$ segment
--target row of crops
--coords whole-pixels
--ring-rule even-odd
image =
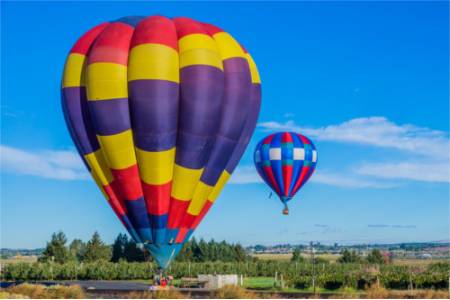
[[[253,262],[209,262],[199,263],[179,262],[173,263],[166,272],[176,278],[187,277],[194,277],[198,274],[241,274],[247,277],[269,277],[282,275],[288,286],[300,289],[305,289],[311,287],[313,272],[315,271],[315,281],[317,286],[331,290],[346,287],[361,289],[374,283],[379,283],[390,289],[427,288],[441,289],[448,288],[450,263],[437,263],[426,266],[417,267],[390,265],[349,264],[317,264],[314,270],[310,263],[295,263],[284,261],[257,261]],[[1,274],[2,280],[14,281],[55,280],[118,280],[151,279],[158,270],[154,263],[135,263],[122,261],[117,263],[102,261],[87,263],[69,262],[64,264],[46,263],[24,263],[8,264],[2,267]]]

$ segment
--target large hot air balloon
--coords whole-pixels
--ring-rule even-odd
[[[216,199],[239,161],[254,130],[259,111],[261,97],[259,76],[255,63],[245,49],[229,34],[217,27],[187,18],[168,18],[160,16],[128,17],[96,26],[83,35],[75,44],[67,57],[62,82],[62,104],[66,122],[73,140],[90,173],[115,213],[136,242],[145,244],[161,268],[166,268],[176,256]]]
[[[284,206],[283,214],[288,214],[289,212],[287,204],[307,181],[314,172],[317,162],[317,152],[313,143],[306,137],[300,134],[291,132],[279,132],[268,136],[262,139],[257,145],[254,152],[254,162],[258,172],[261,177],[279,197]]]

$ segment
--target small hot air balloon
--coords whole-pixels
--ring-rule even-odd
[[[287,204],[294,196],[302,186],[306,183],[313,173],[316,167],[317,161],[317,152],[313,143],[306,137],[300,134],[291,132],[280,132],[268,136],[262,139],[257,145],[254,152],[254,162],[258,172],[261,177],[279,197],[281,201],[284,205],[283,214],[287,215],[289,212]]]
[[[173,260],[215,201],[240,159],[254,130],[259,112],[261,96],[259,75],[254,62],[245,49],[229,34],[217,27],[187,18],[168,18],[160,16],[128,17],[98,25],[87,32],[75,43],[66,60],[62,82],[62,103],[66,124],[83,161],[113,210],[135,241],[144,244],[163,270]]]

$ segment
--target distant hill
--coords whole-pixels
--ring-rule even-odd
[[[44,248],[32,249],[15,249],[5,248],[1,248],[0,250],[0,254],[1,258],[9,258],[17,255],[26,256],[30,256],[35,255],[33,256],[38,256],[42,254],[44,250]]]
[[[396,243],[390,244],[364,244],[344,245],[340,245],[336,243],[333,245],[325,245],[318,243],[314,243],[314,248],[318,251],[339,252],[343,249],[363,250],[372,249],[395,250],[400,250],[417,251],[434,248],[450,247],[450,242],[446,240],[441,241],[425,242]],[[280,244],[276,245],[269,246],[261,245],[256,245],[247,247],[246,250],[250,252],[264,252],[285,253],[292,252],[293,249],[305,250],[310,248],[310,244]]]

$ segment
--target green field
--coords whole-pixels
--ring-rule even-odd
[[[269,290],[274,288],[275,286],[275,281],[274,277],[247,277],[245,278],[244,279],[243,286],[246,288],[250,289],[265,290]]]

